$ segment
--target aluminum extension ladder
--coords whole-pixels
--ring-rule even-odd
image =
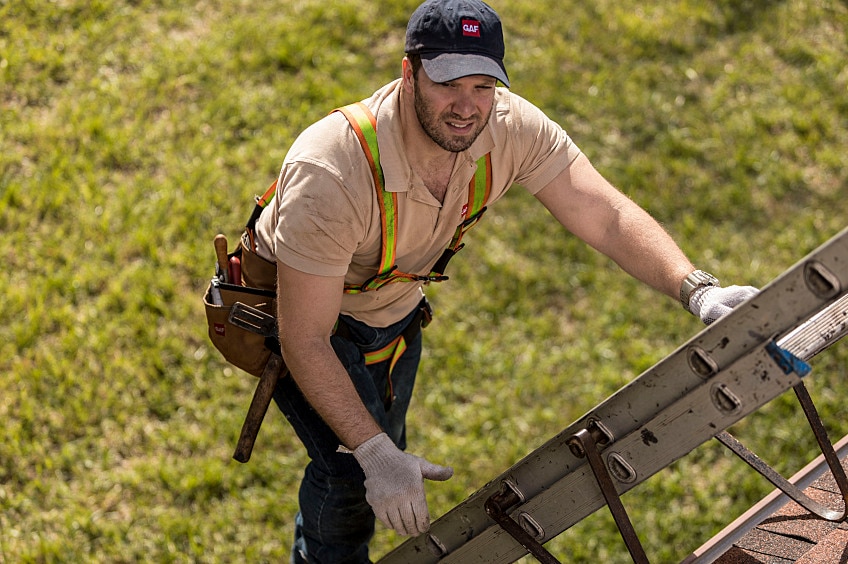
[[[830,520],[844,520],[847,512],[819,506],[723,431],[791,388],[795,390],[848,507],[848,481],[802,382],[811,369],[805,361],[848,333],[848,227],[761,289],[760,293],[700,333],[437,520],[427,534],[411,538],[383,557],[378,564],[428,564],[511,563],[529,553],[544,564],[559,562],[542,545],[607,504],[634,562],[640,564],[649,562],[619,496],[714,437],[813,513]]]

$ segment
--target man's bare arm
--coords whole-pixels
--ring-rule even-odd
[[[335,433],[346,447],[353,449],[382,431],[362,402],[349,376],[330,345],[330,337],[339,313],[344,284],[343,278],[315,276],[298,271],[278,262],[278,323],[283,356],[292,376],[308,401]]]
[[[671,297],[678,299],[682,281],[695,268],[664,229],[646,212],[605,180],[584,155],[580,155],[570,166],[535,195],[564,227],[613,260],[628,273]]]
[[[424,489],[424,479],[445,480],[451,477],[453,469],[431,463],[424,459],[402,452],[382,430],[364,406],[346,371],[335,355],[330,343],[330,335],[339,313],[344,284],[343,278],[322,277],[305,274],[278,263],[278,308],[280,335],[283,355],[291,373],[305,397],[337,435],[344,446],[352,450],[365,475],[366,499],[377,517],[387,526],[404,535],[417,535],[429,529],[429,516]]]

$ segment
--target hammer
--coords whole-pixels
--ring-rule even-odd
[[[269,357],[261,375],[249,407],[233,457],[237,461],[245,463],[249,460],[257,435],[269,406],[278,380],[286,375],[288,371],[283,360],[279,354],[272,352]],[[276,320],[273,316],[240,302],[235,302],[232,306],[228,319],[231,324],[251,332],[267,337],[277,337]]]
[[[261,375],[245,418],[233,457],[237,462],[246,463],[250,458],[256,438],[271,401],[277,383],[280,377],[288,372],[280,355],[272,352]]]

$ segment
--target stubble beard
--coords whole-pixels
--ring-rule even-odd
[[[436,115],[417,87],[414,92],[414,107],[418,120],[424,131],[438,146],[447,151],[457,153],[467,150],[480,134],[487,123],[491,110],[484,120],[479,122],[473,134],[466,136],[453,136],[443,132],[441,128],[453,117],[460,121],[461,117],[448,114],[442,116]]]

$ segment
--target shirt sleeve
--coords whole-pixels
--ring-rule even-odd
[[[572,163],[582,152],[562,127],[544,114],[539,108],[514,93],[511,97],[512,111],[516,135],[515,143],[518,168],[515,180],[533,195],[546,186]]]
[[[287,162],[282,173],[284,190],[276,203],[278,215],[275,233],[275,255],[282,263],[306,273],[324,276],[345,276],[353,255],[364,236],[366,228],[363,218],[371,216],[358,208],[358,202],[341,180],[341,175],[326,165],[302,160]]]

